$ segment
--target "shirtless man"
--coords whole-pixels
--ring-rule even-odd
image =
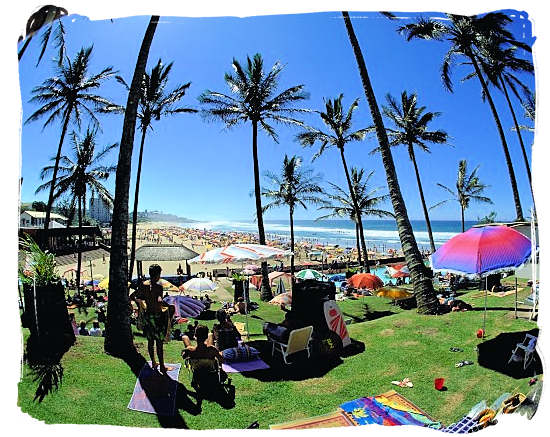
[[[144,326],[143,330],[148,342],[148,351],[150,356],[153,369],[157,369],[160,362],[160,372],[166,375],[167,369],[164,362],[163,351],[163,341],[166,335],[167,329],[168,317],[167,312],[162,312],[163,304],[163,288],[158,282],[162,271],[160,265],[154,264],[149,267],[150,285],[146,285],[142,284],[135,296],[135,300],[142,309],[145,305],[144,320]],[[154,348],[156,342],[156,349],[159,362],[155,361]]]

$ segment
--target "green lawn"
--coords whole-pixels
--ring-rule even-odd
[[[504,392],[518,389],[524,393],[528,391],[528,378],[516,379],[480,366],[474,348],[480,341],[474,334],[482,323],[483,311],[453,313],[441,316],[420,316],[413,310],[403,311],[385,299],[373,297],[339,303],[343,313],[354,321],[349,327],[351,338],[365,345],[365,351],[346,358],[321,376],[299,380],[286,379],[262,381],[238,374],[232,376],[236,391],[235,406],[231,409],[224,409],[216,403],[204,401],[201,414],[194,415],[180,409],[185,425],[192,429],[227,428],[244,428],[256,419],[264,429],[271,424],[335,411],[340,403],[359,397],[375,395],[394,388],[443,423],[448,424],[458,419],[480,400],[485,399],[490,403]],[[19,388],[19,404],[23,411],[47,423],[105,424],[147,427],[161,427],[157,416],[126,409],[137,379],[125,363],[104,354],[102,338],[79,337],[77,343],[62,359],[65,372],[62,387],[39,403],[33,401],[36,386],[25,365]],[[512,312],[514,295],[501,298],[491,296],[488,300],[487,329],[488,341],[503,332],[525,331],[537,327],[534,322],[514,318]],[[249,320],[251,340],[261,340],[262,319],[277,322],[284,316],[277,306],[260,303],[260,309]],[[166,362],[181,362],[180,353],[183,346],[173,341],[165,346]],[[461,297],[478,308],[483,308],[483,298],[474,298],[478,291],[469,291]],[[401,388],[391,385],[389,381],[410,377],[414,384],[414,388]],[[434,377],[445,377],[447,391],[439,392],[432,387]],[[184,368],[180,373],[180,382],[189,388],[190,374]],[[364,322],[364,303],[372,314],[382,317]],[[455,362],[466,359],[474,361],[474,365],[455,369]],[[146,357],[146,346],[143,337],[135,337],[141,351]],[[465,349],[461,354],[448,351],[451,345]],[[244,316],[234,316],[235,321],[244,321]],[[529,293],[526,288],[519,296],[523,298]],[[210,327],[214,321],[205,321]]]

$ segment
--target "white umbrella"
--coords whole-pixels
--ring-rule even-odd
[[[291,251],[281,249],[264,245],[254,244],[234,244],[210,250],[188,261],[191,264],[195,263],[206,264],[238,263],[248,261],[266,261],[274,259],[278,259],[293,255]]]
[[[212,291],[218,288],[216,284],[212,281],[207,278],[193,278],[183,284],[182,287],[185,291],[201,292],[206,291]]]

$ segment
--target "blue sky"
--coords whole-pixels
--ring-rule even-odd
[[[192,84],[182,103],[199,109],[197,96],[206,89],[228,92],[222,75],[230,70],[233,56],[241,61],[257,52],[262,53],[267,69],[277,60],[286,65],[281,77],[281,89],[303,83],[311,98],[301,106],[313,109],[322,109],[323,97],[334,97],[343,92],[346,107],[358,96],[361,104],[355,115],[355,129],[370,125],[371,121],[354,58],[340,13],[330,13],[243,18],[163,18],[157,29],[149,57],[149,69],[160,57],[165,62],[174,61],[170,88],[190,80]],[[474,80],[461,84],[460,79],[468,72],[467,67],[457,67],[454,72],[455,92],[451,94],[444,90],[440,80],[440,63],[449,45],[443,42],[407,41],[395,31],[397,24],[373,13],[354,14],[353,24],[364,54],[379,104],[384,103],[386,92],[396,96],[403,90],[418,92],[420,103],[442,114],[430,127],[443,129],[450,133],[452,146],[433,145],[431,154],[416,153],[427,201],[431,205],[445,198],[445,194],[435,183],[453,186],[459,160],[466,158],[472,167],[481,164],[479,174],[483,182],[492,186],[486,192],[495,205],[473,205],[466,215],[468,220],[496,211],[500,220],[514,218],[514,206],[502,149],[488,105],[480,100],[480,85]],[[199,220],[252,219],[254,214],[251,138],[251,125],[241,125],[227,132],[220,123],[207,123],[199,115],[183,114],[157,121],[146,139],[140,194],[140,209],[158,209]],[[109,64],[130,82],[148,17],[137,17],[93,22],[82,16],[65,17],[68,53],[72,57],[81,46],[94,45],[90,72],[96,72]],[[59,122],[42,130],[42,123],[36,122],[22,128],[22,201],[47,200],[47,193],[35,196],[40,170],[55,153],[61,131]],[[39,45],[34,39],[20,63],[20,79],[24,121],[38,106],[28,103],[32,87],[54,74],[53,50],[47,51],[41,64],[35,68]],[[280,126],[278,145],[262,133],[259,137],[260,171],[278,171],[285,153],[299,154],[308,162],[316,149],[304,149],[293,140],[297,129]],[[400,148],[392,151],[410,219],[422,219],[422,212],[412,165],[405,150]],[[531,204],[528,184],[516,135],[508,130],[512,123],[501,94],[494,92],[507,135],[525,216]],[[350,144],[346,152],[348,164],[375,170],[374,185],[386,187],[385,176],[380,157],[367,154],[377,144],[374,137],[363,142]],[[345,179],[337,151],[329,150],[311,165],[329,181],[345,187]],[[98,137],[99,146],[120,141],[123,116],[100,116],[103,131]],[[517,38],[532,43],[530,22],[517,13],[511,28]],[[125,91],[114,80],[104,84],[99,93],[118,103],[126,103]],[[458,205],[450,204],[431,212],[432,219],[460,219]],[[134,186],[140,136],[136,133],[131,191]],[[295,213],[298,219],[316,218],[319,214],[313,208]],[[279,209],[266,214],[267,219],[287,219],[287,210]],[[321,127],[316,116],[303,117],[310,124]],[[534,77],[521,77],[534,90]],[[531,134],[524,133],[525,144],[530,145],[533,139]],[[114,193],[114,174],[106,184]],[[523,123],[521,107],[516,104],[517,115]],[[70,145],[66,140],[64,152],[68,152]],[[109,160],[116,162],[117,152]]]

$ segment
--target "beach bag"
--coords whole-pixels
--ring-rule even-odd
[[[242,362],[256,360],[259,356],[259,351],[252,347],[244,344],[236,347],[223,350],[222,354],[224,361],[229,363],[234,362]]]

